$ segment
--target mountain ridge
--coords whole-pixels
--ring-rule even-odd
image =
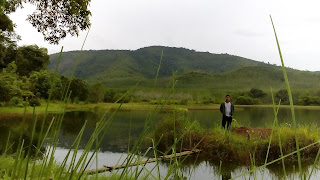
[[[201,52],[184,48],[157,46],[152,46],[131,50],[89,50],[81,52],[77,51],[72,51],[63,53],[58,73],[66,75],[70,74],[79,52],[81,54],[74,76],[82,78],[90,82],[101,82],[107,86],[112,88],[127,87],[133,85],[141,80],[141,85],[145,87],[152,87],[156,76],[160,61],[162,51],[164,52],[159,72],[159,84],[163,85],[167,82],[175,71],[179,80],[180,77],[180,83],[184,83],[179,87],[192,88],[196,85],[203,88],[212,88],[212,85],[219,84],[219,89],[223,88],[222,82],[225,80],[237,85],[233,88],[242,87],[239,89],[252,88],[248,86],[255,86],[266,89],[272,84],[280,88],[284,87],[282,72],[280,67],[253,60],[238,56],[226,54],[215,54],[207,52]],[[301,71],[292,69],[288,69],[288,73],[293,78],[300,81],[292,83],[294,88],[301,88],[305,87],[318,88],[318,85],[313,85],[310,83],[315,83],[320,79],[320,75],[306,71]],[[58,54],[50,55],[50,61],[49,70],[54,68],[58,58]],[[208,82],[203,81],[201,78],[207,78]]]

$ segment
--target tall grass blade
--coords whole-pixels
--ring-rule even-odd
[[[266,164],[268,160],[270,150],[272,138],[274,133],[275,127],[276,129],[276,124],[277,118],[276,118],[280,107],[281,99],[278,104],[278,105],[275,115],[274,121],[271,132],[269,141],[268,146],[267,152],[265,160],[265,163],[263,164]],[[263,170],[262,179],[264,178],[265,171],[265,167]],[[273,92],[271,87],[271,95],[273,98]]]
[[[9,131],[9,132],[6,144],[4,154],[2,155],[6,156],[7,152],[8,152],[10,139],[11,135],[11,131]]]
[[[33,126],[31,134],[31,137],[28,149],[27,155],[26,166],[25,171],[25,175],[24,179],[27,179],[27,176],[29,164],[30,155],[33,143],[33,141],[35,133],[36,125],[37,121],[37,117],[35,117],[35,106],[33,109],[33,119],[32,117],[33,122]]]
[[[278,135],[278,140],[279,144],[280,152],[281,157],[283,157],[282,142],[281,143],[280,129],[277,116],[277,113],[274,100],[273,92],[271,91],[273,105],[274,117],[275,115],[276,128]],[[282,159],[282,164],[284,175],[284,179],[286,179],[287,178],[285,166],[284,159]],[[280,99],[279,103],[279,105],[281,101]]]
[[[279,53],[279,54],[281,61],[282,68],[285,81],[286,86],[287,88],[289,99],[291,112],[293,124],[294,132],[295,130],[295,135],[296,149],[298,150],[299,148],[299,138],[297,132],[297,126],[295,116],[294,108],[293,104],[293,100],[291,91],[287,75],[285,65],[284,67],[284,62],[283,60],[281,51],[279,43],[276,32],[275,28],[271,15],[270,16],[270,17],[272,24],[276,40]],[[298,151],[297,152],[298,160],[299,172],[302,172],[301,159],[300,151]]]
[[[21,154],[22,149],[21,147],[21,143],[24,142],[23,137],[22,139],[24,132],[26,117],[26,106],[24,109],[24,113],[21,129],[19,139],[18,146],[16,151],[17,152],[15,153],[20,155],[16,155],[14,166],[12,173],[12,179],[15,179],[17,167],[18,166],[19,158]]]
[[[163,51],[162,49],[160,60],[157,71],[155,80],[154,84],[154,88],[155,88],[157,81],[159,73],[161,66],[163,55]]]
[[[267,166],[275,163],[283,159],[291,156],[295,154],[297,154],[298,151],[301,151],[309,148],[315,145],[320,144],[320,142],[315,142],[311,144],[310,144],[299,149],[288,154],[284,155],[284,156],[269,162],[263,165],[256,168],[257,170],[263,168],[267,167]],[[248,170],[250,171],[247,171],[243,173],[232,178],[233,179],[231,180],[236,179],[247,174],[253,173],[255,171],[251,170]]]

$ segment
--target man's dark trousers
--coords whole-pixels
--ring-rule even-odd
[[[227,130],[229,130],[229,128],[231,125],[232,121],[232,117],[230,115],[230,117],[223,115],[222,122],[222,128],[224,129],[226,126],[227,123]]]

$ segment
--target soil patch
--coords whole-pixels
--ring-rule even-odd
[[[246,137],[248,137],[249,140],[251,136],[254,136],[259,137],[263,139],[267,139],[271,134],[272,129],[270,128],[256,128],[246,127],[242,126],[244,127],[240,127],[238,128],[232,129],[232,133],[233,132],[239,135]]]

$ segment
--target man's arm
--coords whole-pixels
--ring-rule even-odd
[[[234,104],[232,104],[231,107],[232,114],[234,114],[235,109],[234,108]]]
[[[220,112],[223,113],[223,102],[220,106]]]

